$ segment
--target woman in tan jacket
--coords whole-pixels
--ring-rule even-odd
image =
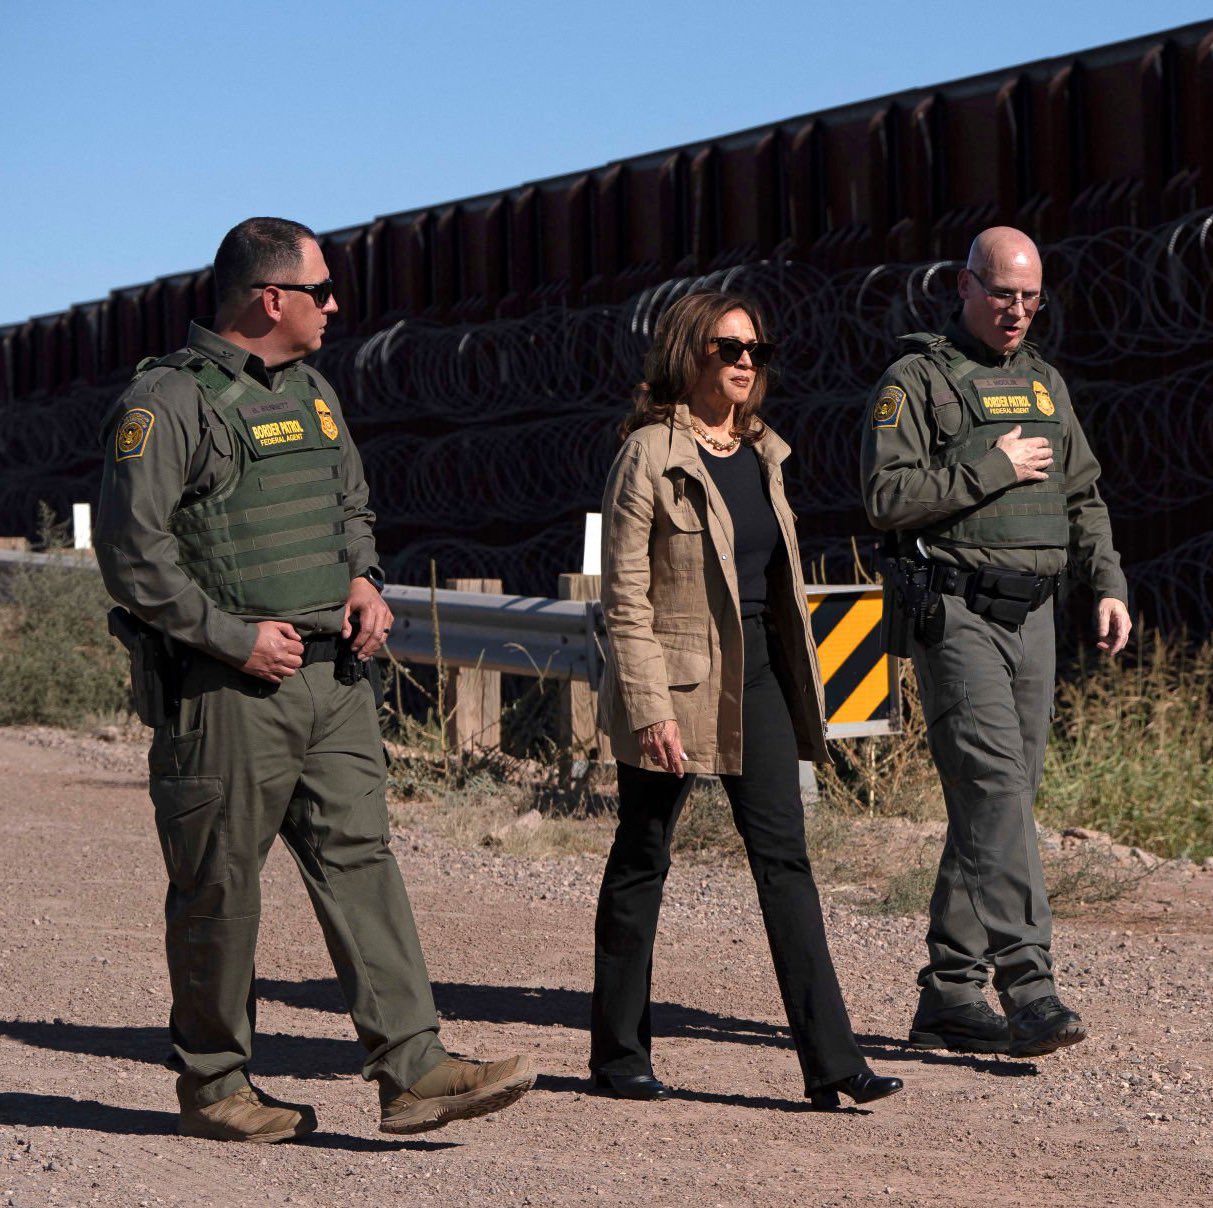
[[[627,1098],[663,1099],[670,1091],[652,1075],[649,1011],[652,949],[675,822],[697,771],[720,776],[754,875],[778,981],[813,1107],[838,1107],[840,1091],[862,1104],[900,1090],[901,1080],[874,1076],[856,1044],[828,951],[820,906],[806,851],[797,758],[827,760],[821,679],[808,619],[792,512],[784,495],[781,466],[790,448],[757,417],[774,345],[765,342],[759,311],[744,298],[701,292],[676,301],[662,316],[604,497],[602,600],[610,644],[599,709],[618,761],[619,824],[604,875],[597,912],[590,1065],[596,1088]]]

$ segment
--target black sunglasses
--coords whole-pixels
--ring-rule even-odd
[[[321,308],[326,305],[333,294],[334,283],[331,277],[317,283],[302,284],[267,282],[256,282],[251,284],[251,288],[262,289],[269,287],[309,294],[317,306]]]
[[[744,352],[748,352],[752,365],[756,368],[766,367],[771,361],[776,350],[776,344],[768,342],[752,341],[746,342],[733,337],[711,337],[710,342],[716,344],[718,354],[722,362],[727,365],[737,364]]]

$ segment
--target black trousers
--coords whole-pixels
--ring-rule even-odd
[[[786,703],[771,666],[767,630],[760,617],[742,622],[745,638],[742,774],[721,777],[753,873],[778,982],[808,1092],[867,1069],[854,1037],[828,949],[819,899],[807,855],[796,743]],[[619,823],[602,882],[595,925],[595,982],[592,1003],[590,1069],[603,1074],[646,1074],[652,1072],[650,1008],[653,946],[675,823],[695,779],[618,764]]]

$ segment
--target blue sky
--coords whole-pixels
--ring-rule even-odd
[[[1079,50],[1210,17],[1207,2],[1105,0],[1102,4],[895,3],[890,0],[758,3],[514,0],[263,2],[256,0],[0,0],[0,325],[102,296],[111,289],[206,264],[227,227],[253,213],[284,214],[324,230],[361,223],[375,216],[465,196],[865,98]]]

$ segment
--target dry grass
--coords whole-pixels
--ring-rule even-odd
[[[1213,854],[1213,640],[1194,646],[1181,638],[1168,641],[1147,630],[1132,650],[1117,660],[1087,656],[1060,683],[1057,695],[1057,719],[1046,759],[1045,777],[1039,800],[1041,819],[1057,826],[1084,826],[1108,832],[1119,842],[1142,847],[1161,856],[1201,859]]]
[[[847,815],[899,817],[916,821],[939,820],[945,816],[942,794],[928,747],[917,683],[908,660],[899,660],[898,670],[902,707],[902,733],[886,736],[835,741],[830,744],[835,764],[817,768],[817,779],[823,802]]]
[[[1116,859],[1108,846],[1095,843],[1084,843],[1069,851],[1048,850],[1042,853],[1050,904],[1055,914],[1064,917],[1079,914],[1089,907],[1122,899],[1157,870],[1138,866],[1127,866]],[[877,888],[877,898],[863,904],[869,913],[900,916],[926,915],[934,886],[942,840],[937,838],[921,842],[915,849],[893,853],[882,869],[869,870],[869,878]]]
[[[744,859],[744,848],[733,822],[731,807],[722,785],[714,778],[698,778],[684,806],[674,834],[673,852],[698,858],[718,858],[730,860]]]
[[[1058,691],[1059,710],[1041,796],[1042,819],[1056,826],[1081,825],[1108,831],[1115,839],[1169,856],[1202,857],[1213,849],[1211,814],[1213,775],[1213,652],[1149,638],[1134,661],[1118,664],[1105,660],[1063,680]],[[525,699],[517,711],[533,758],[510,757],[499,751],[453,759],[431,714],[428,724],[398,718],[402,742],[392,773],[400,808],[459,841],[497,846],[524,854],[608,850],[616,801],[612,771],[591,764],[588,775],[576,780],[535,721],[541,714]],[[830,884],[845,882],[878,913],[914,914],[926,911],[941,842],[942,798],[927,746],[916,685],[907,663],[901,664],[904,733],[886,738],[834,743],[835,767],[817,769],[822,803],[805,814],[808,846],[818,877]],[[1061,914],[1122,897],[1146,874],[1139,866],[1126,867],[1101,845],[1085,845],[1077,851],[1044,853],[1052,900]],[[738,861],[745,857],[724,791],[715,779],[701,779],[692,792],[675,833],[674,850],[684,858]],[[885,833],[898,819],[914,824],[904,837]],[[533,810],[540,816],[521,828],[515,823]]]
[[[1089,656],[1069,669],[1058,686],[1057,713],[1039,804],[1040,818],[1053,826],[1087,826],[1165,857],[1213,855],[1213,642],[1196,645],[1148,633],[1119,661]],[[453,750],[442,669],[428,692],[398,663],[391,674],[422,693],[427,713],[420,719],[387,709],[393,807],[401,823],[423,823],[461,844],[490,846],[525,856],[608,850],[617,802],[613,768],[591,763],[582,776],[553,740],[557,685],[540,677],[502,711],[503,747],[466,756]],[[903,732],[892,737],[834,742],[835,766],[817,769],[822,803],[805,814],[809,850],[819,877],[832,883],[853,878],[878,888],[880,911],[911,914],[926,908],[939,844],[933,839],[917,852],[893,842],[887,851],[861,824],[880,819],[933,823],[944,817],[938,781],[928,751],[917,686],[907,661],[900,662]],[[127,656],[104,629],[108,601],[98,575],[68,569],[27,567],[8,573],[0,613],[0,724],[48,724],[79,728],[130,720]],[[1106,849],[1094,845],[1077,853],[1045,853],[1052,896],[1062,911],[1121,897],[1144,875],[1139,868],[1125,869]],[[675,834],[675,851],[685,858],[741,860],[744,852],[720,783],[704,778],[693,790]],[[47,517],[43,544],[55,545],[54,517]]]
[[[129,661],[122,647],[107,632],[106,615],[111,604],[99,575],[90,569],[66,566],[12,566],[4,572],[0,616],[0,725],[41,724],[79,728],[127,714],[130,710]],[[43,511],[43,548],[58,549],[62,536],[50,512]]]
[[[395,821],[406,827],[421,825],[462,847],[484,846],[526,858],[609,849],[617,802],[613,767],[591,763],[581,777],[570,776],[567,762],[558,758],[553,744],[547,743],[545,760],[511,755],[498,748],[466,753],[451,751],[432,711],[422,722],[387,709],[389,768],[389,799]]]
[[[1089,906],[1116,901],[1126,896],[1141,882],[1154,874],[1162,865],[1150,869],[1139,866],[1127,866],[1116,859],[1108,846],[1087,842],[1070,851],[1046,852],[1044,858],[1046,880],[1051,908],[1056,915],[1065,916],[1079,913]]]
[[[406,828],[421,826],[461,847],[487,847],[517,856],[532,858],[588,852],[607,853],[614,830],[613,812],[555,815],[543,813],[542,776],[521,775],[489,761],[471,761],[450,779],[433,778],[427,791],[419,791],[415,759],[395,759],[390,777],[390,802],[394,822]]]
[[[883,886],[883,893],[864,907],[869,913],[896,916],[926,915],[935,880],[939,852],[934,850],[933,859],[924,850],[917,861],[889,872]]]

